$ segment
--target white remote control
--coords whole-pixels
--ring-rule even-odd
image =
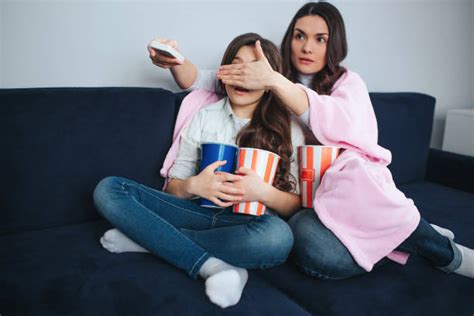
[[[155,40],[150,43],[150,46],[154,49],[158,51],[158,53],[162,54],[166,56],[178,59],[180,61],[184,61],[184,57],[176,50],[170,46],[162,43],[156,40]]]

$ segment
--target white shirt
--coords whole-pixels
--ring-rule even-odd
[[[174,164],[169,172],[169,177],[182,180],[198,174],[201,157],[201,143],[208,142],[218,142],[236,145],[236,137],[241,128],[247,124],[250,120],[236,117],[233,112],[227,97],[213,104],[206,107],[199,111],[188,126],[183,132],[181,138],[180,147]],[[296,190],[295,194],[299,194],[299,183],[297,157],[297,147],[304,145],[304,135],[300,125],[292,118],[291,127],[291,133],[293,149],[290,172],[293,176],[296,183]]]

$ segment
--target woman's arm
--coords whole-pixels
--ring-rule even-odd
[[[197,76],[198,71],[196,66],[187,59],[183,61],[179,61],[178,59],[160,54],[148,44],[149,56],[153,64],[161,68],[170,69],[172,75],[175,81],[181,89],[188,89],[195,83]],[[173,40],[155,38],[154,40],[157,40],[164,44],[168,45],[179,51],[177,42]]]
[[[286,105],[297,115],[302,115],[308,109],[309,105],[308,97],[302,88],[298,86],[276,71],[273,70],[264,54],[259,41],[257,41],[255,47],[257,61],[248,63],[240,63],[221,66],[217,74],[218,78],[222,80],[224,84],[237,85],[249,89],[269,89]]]

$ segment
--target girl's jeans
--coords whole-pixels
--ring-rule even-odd
[[[323,279],[342,279],[368,272],[356,263],[348,250],[331,231],[324,226],[313,209],[304,209],[293,216],[289,221],[290,226],[293,230],[294,240],[293,258],[296,264],[307,274]],[[460,266],[462,258],[459,249],[455,246],[453,241],[441,235],[435,230],[422,218],[416,229],[396,250],[422,256],[434,266],[446,272],[451,272]],[[389,260],[385,258],[375,264],[375,268],[385,263]]]
[[[253,269],[273,267],[282,263],[286,260],[293,246],[293,235],[287,223],[277,216],[265,215],[259,217],[232,213],[232,209],[211,209],[202,207],[193,201],[182,199],[148,187],[127,179],[118,177],[109,177],[102,180],[97,186],[94,192],[94,202],[100,213],[127,236],[151,252],[177,267],[182,269],[195,279],[203,263],[210,257],[216,257],[236,266]]]

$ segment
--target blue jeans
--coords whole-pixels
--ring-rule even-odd
[[[203,263],[210,257],[216,257],[236,266],[253,269],[273,267],[285,262],[293,246],[293,236],[288,224],[277,216],[265,215],[258,217],[233,213],[231,209],[211,209],[202,207],[192,201],[179,198],[124,178],[116,177],[108,177],[99,182],[94,192],[94,202],[99,212],[123,233],[149,251],[188,273],[191,277],[195,278]]]
[[[296,264],[303,272],[321,279],[343,279],[368,272],[357,264],[348,250],[330,230],[323,225],[313,209],[306,209],[297,213],[289,220],[289,224],[293,231],[294,237],[294,247],[292,256]],[[451,272],[459,267],[462,259],[459,249],[454,246],[454,242],[436,231],[422,218],[419,224],[415,230],[396,250],[422,256],[434,266],[446,272]],[[385,258],[375,264],[374,269],[390,261]]]

